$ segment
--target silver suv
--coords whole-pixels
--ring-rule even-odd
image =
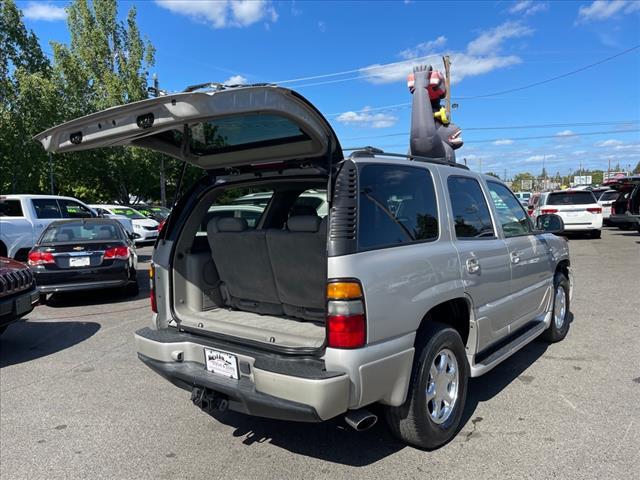
[[[275,86],[252,86],[185,92],[117,107],[63,124],[36,136],[49,152],[66,152],[120,144],[150,148],[206,170],[207,175],[179,199],[156,244],[151,271],[152,323],[134,334],[139,360],[176,385],[191,392],[194,404],[209,412],[226,408],[251,415],[315,423],[343,415],[351,426],[362,431],[378,420],[366,407],[375,403],[384,405],[389,426],[400,439],[422,448],[435,448],[447,442],[458,430],[467,394],[468,377],[480,376],[541,335],[551,342],[563,339],[569,328],[571,273],[567,240],[552,234],[562,231],[562,220],[555,215],[540,216],[535,228],[517,198],[503,183],[444,160],[389,154],[367,147],[345,157],[331,126],[313,106],[295,92]],[[250,223],[236,215],[220,216],[223,207],[254,194],[261,197],[259,217]],[[301,200],[318,191],[326,191],[328,213]]]

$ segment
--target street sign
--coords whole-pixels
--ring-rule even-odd
[[[530,179],[523,180],[525,179],[521,180],[521,189],[525,191],[529,191],[532,190],[533,186],[533,181]]]

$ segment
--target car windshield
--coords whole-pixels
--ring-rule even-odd
[[[118,226],[110,222],[74,222],[55,223],[48,226],[42,234],[41,243],[48,244],[93,241],[118,241],[123,239]]]
[[[113,212],[113,214],[126,216],[131,219],[142,219],[146,218],[145,216],[135,210],[131,208],[125,207],[116,207],[118,208],[113,208],[109,209]]]
[[[599,197],[599,201],[612,201],[616,199],[619,194],[619,193],[615,191],[612,191],[608,192],[604,192],[600,198]]]
[[[572,191],[570,192],[555,192],[550,194],[546,205],[579,205],[596,203],[595,198],[591,192],[585,191]]]

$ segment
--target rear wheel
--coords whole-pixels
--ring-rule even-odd
[[[456,330],[441,324],[431,324],[422,339],[417,340],[412,376],[406,401],[400,407],[387,407],[386,412],[387,421],[394,435],[406,443],[425,449],[435,449],[447,443],[458,431],[466,399],[469,370],[461,337]]]
[[[601,230],[592,230],[590,234],[592,239],[600,239],[601,237]]]
[[[132,267],[129,275],[130,283],[125,287],[125,291],[126,295],[131,296],[137,296],[139,293],[139,286],[137,281],[137,277],[136,270]]]
[[[569,282],[567,278],[564,274],[557,272],[554,278],[554,296],[553,303],[551,324],[543,334],[542,338],[547,341],[553,343],[563,340],[566,336],[568,332],[570,324],[569,317],[570,306],[569,289]]]
[[[39,301],[40,305],[46,305],[47,299],[47,294],[39,294]]]
[[[6,330],[8,326],[9,325],[5,325],[0,327],[0,335],[2,335]]]

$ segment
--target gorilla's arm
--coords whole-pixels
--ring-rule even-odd
[[[442,141],[436,130],[435,122],[427,88],[432,68],[431,66],[417,66],[413,68],[415,89],[413,94],[410,139],[410,151],[412,155],[434,158],[440,158],[445,157],[445,149]]]

